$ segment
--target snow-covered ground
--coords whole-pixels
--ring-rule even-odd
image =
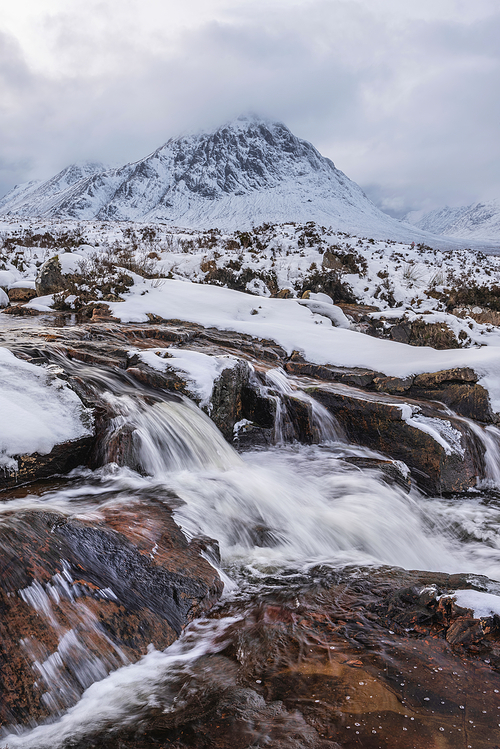
[[[43,455],[48,454],[57,444],[83,437],[91,433],[92,418],[90,412],[85,408],[77,395],[68,387],[64,381],[56,377],[48,370],[17,358],[7,349],[0,347],[0,469],[17,470],[17,462],[13,457],[36,452]]]
[[[183,281],[166,279],[161,287],[153,288],[151,280],[143,280],[136,283],[124,302],[110,303],[111,312],[123,322],[147,322],[149,313],[165,319],[175,319],[193,322],[209,327],[240,332],[259,338],[273,339],[290,354],[295,350],[301,351],[307,360],[319,364],[330,364],[347,367],[367,367],[391,376],[406,377],[412,374],[438,371],[455,367],[472,367],[481,377],[480,383],[489,390],[494,411],[500,411],[500,330],[489,334],[488,346],[463,349],[437,350],[427,347],[419,347],[371,337],[357,331],[333,326],[330,319],[307,308],[294,299],[274,299],[263,297],[255,297],[233,290]]]
[[[137,261],[125,269],[133,285],[118,297],[123,301],[108,301],[114,316],[126,322],[145,322],[150,314],[166,319],[178,319],[275,340],[289,352],[300,350],[310,362],[366,367],[398,377],[468,365],[480,375],[482,384],[489,389],[494,410],[500,411],[500,330],[490,322],[478,322],[465,311],[461,318],[447,310],[448,293],[459,287],[500,288],[500,258],[464,249],[451,252],[424,246],[358,237],[309,224],[288,224],[262,227],[251,232],[189,232],[160,225],[114,224],[94,222],[26,223],[9,222],[0,227],[9,235],[4,245],[0,285],[6,290],[22,283],[32,286],[41,263],[56,253],[57,240],[49,248],[34,247],[34,235],[61,235],[59,255],[64,273],[73,273],[82,261],[94,262],[96,256],[118,261],[126,255]],[[333,273],[357,303],[376,307],[367,317],[388,327],[396,321],[435,323],[445,326],[456,335],[459,348],[444,350],[408,345],[365,335],[326,296],[311,294],[309,299],[301,299],[302,292],[313,286],[316,279]],[[48,311],[54,302],[51,295],[28,302],[31,308]],[[275,298],[278,291],[288,289],[290,298]],[[66,301],[70,308],[76,295],[68,295]],[[223,286],[239,286],[250,294]],[[147,268],[150,279],[136,270]],[[185,361],[186,371],[197,364]]]

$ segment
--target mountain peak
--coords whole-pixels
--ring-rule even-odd
[[[0,214],[34,217],[170,222],[175,225],[203,229],[215,227],[228,230],[248,228],[265,223],[304,222],[311,221],[343,231],[378,237],[406,238],[412,231],[380,211],[371,203],[358,186],[337,169],[331,160],[322,156],[312,144],[295,136],[284,124],[248,112],[209,132],[187,135],[172,139],[142,160],[112,169],[101,169],[99,164],[73,165],[46,182],[7,196],[0,202]]]

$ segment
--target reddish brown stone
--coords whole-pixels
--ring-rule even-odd
[[[186,624],[209,608],[221,594],[222,584],[216,571],[200,554],[197,544],[190,545],[172,519],[171,512],[162,502],[147,505],[135,504],[132,509],[106,508],[99,520],[69,519],[59,514],[36,511],[14,514],[2,524],[0,531],[1,562],[0,567],[0,725],[42,719],[76,701],[85,687],[111,670],[142,657],[150,644],[161,650],[172,643]],[[39,667],[57,652],[59,657],[52,659],[54,674]]]

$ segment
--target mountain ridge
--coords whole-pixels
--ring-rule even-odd
[[[464,239],[500,241],[500,198],[486,202],[476,202],[469,205],[450,208],[448,206],[425,213],[421,212],[411,212],[405,216],[405,220],[420,229],[436,234]]]
[[[225,230],[244,229],[265,223],[304,222],[310,221],[354,234],[407,241],[430,241],[427,233],[384,214],[369,200],[360,187],[337,168],[332,160],[321,155],[311,143],[296,136],[282,123],[253,116],[242,116],[208,133],[190,134],[171,139],[143,159],[114,168],[107,168],[97,162],[70,166],[45,182],[20,186],[0,200],[0,216],[39,218],[116,221],[162,222],[193,229],[219,228]]]

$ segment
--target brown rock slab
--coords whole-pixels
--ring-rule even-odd
[[[464,491],[476,485],[477,479],[483,472],[483,454],[484,450],[472,431],[461,421],[430,407],[422,402],[408,401],[397,396],[386,396],[368,393],[345,386],[331,384],[308,388],[308,392],[328,409],[335,417],[344,431],[348,440],[379,451],[393,459],[402,461],[408,465],[417,484],[431,494],[450,493]],[[443,430],[451,429],[457,442],[456,448],[448,450],[428,433],[403,420],[403,410],[410,407],[419,409],[419,414],[430,421],[427,426]]]
[[[437,597],[456,586],[467,587],[466,577],[398,570],[372,570],[349,577],[348,573],[332,573],[328,584],[288,587],[241,604],[229,604],[212,615],[241,617],[225,631],[223,648],[192,663],[188,674],[154,693],[155,708],[144,708],[139,725],[90,738],[86,746],[119,749],[174,746],[178,749],[245,749],[266,745],[280,749],[441,749],[484,749],[497,746],[500,737],[498,713],[500,686],[500,629],[472,642],[450,643],[449,638],[462,620],[461,612],[452,610],[443,618]],[[172,694],[184,695],[172,705]]]
[[[38,721],[75,703],[85,688],[111,670],[139,659],[151,643],[161,650],[173,642],[186,624],[211,606],[222,593],[222,584],[215,569],[199,555],[200,545],[190,545],[173,520],[169,509],[159,502],[136,505],[129,509],[109,508],[96,520],[69,518],[54,512],[33,511],[14,514],[0,528],[1,563],[0,568],[0,725]]]
[[[478,377],[474,370],[468,367],[463,368],[455,368],[448,370],[443,370],[435,372],[416,375],[414,379],[414,386],[429,389],[433,389],[438,387],[445,383],[459,382],[474,383],[478,382]]]
[[[55,474],[64,474],[80,465],[85,465],[94,441],[94,437],[85,437],[80,439],[66,442],[55,446],[50,453],[43,455],[36,453],[28,455],[13,456],[18,465],[17,471],[6,468],[0,469],[0,490],[20,484],[31,482],[40,479],[46,478]]]

